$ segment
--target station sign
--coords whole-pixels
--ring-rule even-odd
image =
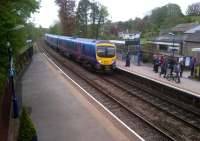
[[[134,45],[140,45],[140,39],[138,38],[139,39],[129,40],[125,40],[125,46]]]

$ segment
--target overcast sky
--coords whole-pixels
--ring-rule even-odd
[[[135,17],[139,17],[141,18],[148,14],[153,9],[156,7],[159,7],[169,3],[173,3],[178,4],[181,8],[184,15],[188,5],[193,4],[191,3],[199,2],[199,0],[97,0],[101,3],[107,7],[110,15],[110,19],[113,21],[123,21],[127,20],[131,18],[134,19]],[[59,20],[58,15],[58,8],[54,2],[54,0],[41,0],[41,7],[39,11],[39,13],[34,14],[32,19],[34,23],[38,26],[40,25],[43,27],[48,27],[54,23]]]

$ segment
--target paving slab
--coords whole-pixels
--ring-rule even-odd
[[[35,124],[36,125],[39,141],[125,141],[129,140],[126,136],[89,102],[85,98],[81,93],[79,89],[72,84],[68,79],[63,77],[59,70],[57,69],[49,62],[47,60],[42,53],[38,53],[33,56],[33,60],[31,64],[25,73],[22,78],[22,90],[23,104],[31,109],[31,117]]]

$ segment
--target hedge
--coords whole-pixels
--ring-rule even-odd
[[[29,116],[27,111],[26,108],[23,108],[22,111],[22,113],[20,117],[20,123],[19,136],[18,141],[37,141],[37,135],[35,127],[30,117]]]

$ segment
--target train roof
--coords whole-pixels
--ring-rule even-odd
[[[45,34],[45,36],[47,36],[55,38],[59,38],[59,39],[71,41],[85,43],[83,44],[88,44],[95,45],[99,43],[108,43],[112,44],[110,41],[104,40],[89,39],[87,38],[81,38],[66,36],[55,35],[49,34]]]
[[[57,38],[59,37],[59,35],[47,34],[44,35],[47,36]]]

